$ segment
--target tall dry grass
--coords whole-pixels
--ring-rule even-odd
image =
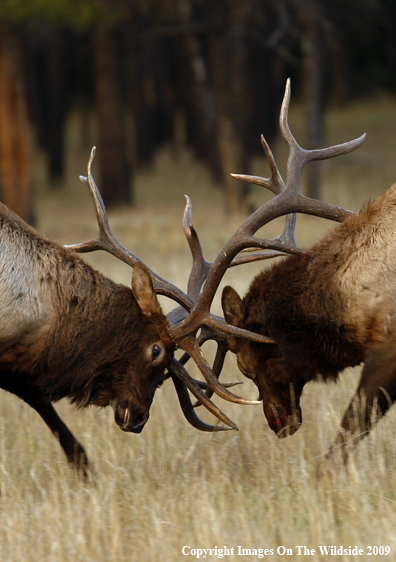
[[[347,371],[337,385],[308,384],[302,399],[304,425],[292,438],[278,441],[267,426],[260,406],[245,407],[217,402],[240,427],[239,433],[203,434],[191,428],[183,418],[170,381],[157,392],[148,425],[140,436],[124,434],[116,427],[110,410],[77,412],[64,401],[56,407],[65,421],[85,446],[96,469],[96,485],[84,485],[68,467],[58,445],[37,414],[19,400],[3,391],[0,395],[0,560],[10,562],[115,561],[170,562],[194,559],[181,553],[184,546],[194,549],[234,548],[234,553],[224,560],[255,560],[259,555],[236,555],[238,545],[246,549],[273,549],[274,553],[265,557],[270,560],[322,560],[318,545],[357,546],[363,550],[362,556],[338,555],[325,558],[332,560],[396,560],[396,463],[395,412],[391,411],[354,453],[346,470],[337,458],[330,464],[324,464],[324,455],[338,427],[339,421],[356,385],[359,371]],[[172,162],[167,150],[161,153],[152,169],[140,173],[136,183],[138,207],[110,212],[110,221],[118,238],[159,273],[184,288],[190,260],[181,229],[184,191],[190,194],[194,203],[194,219],[207,255],[211,259],[243,218],[223,216],[221,193],[205,172],[187,153],[179,150],[177,165]],[[396,177],[395,145],[396,125],[396,104],[390,99],[381,104],[369,102],[341,111],[333,111],[329,117],[329,143],[342,142],[367,130],[370,136],[360,151],[324,164],[324,199],[355,209],[366,199],[382,192]],[[83,187],[75,179],[85,169],[86,153],[72,140],[75,123],[71,123],[68,159],[70,184],[66,190],[55,193],[47,187],[40,155],[35,159],[39,228],[66,244],[93,236],[96,222]],[[129,284],[131,271],[108,256],[96,254],[87,258],[112,278]],[[312,218],[301,217],[298,238],[306,246],[330,226]],[[242,294],[259,265],[230,270],[225,282],[233,283]],[[390,556],[367,556],[367,546],[390,546]],[[232,357],[227,358],[225,379],[240,378]],[[255,388],[247,381],[239,392],[255,398]],[[290,116],[295,131],[303,127],[297,110]],[[317,551],[309,556],[297,556],[298,545]],[[292,556],[280,556],[275,552],[280,545],[293,550]],[[255,164],[256,173],[267,173],[260,158]],[[255,190],[253,200],[264,199],[267,195]],[[284,150],[280,145],[277,149],[280,161],[284,162]],[[277,232],[277,225],[268,229],[271,236]]]

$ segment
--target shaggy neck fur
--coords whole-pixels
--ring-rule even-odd
[[[246,315],[246,328],[257,331],[276,340],[278,352],[282,358],[286,372],[295,383],[297,379],[305,382],[317,378],[319,374],[325,379],[337,377],[338,373],[347,367],[359,364],[363,359],[363,348],[356,338],[356,331],[345,315],[342,300],[326,274],[319,278],[315,270],[315,253],[310,257],[290,257],[275,265],[268,271],[261,272],[254,280],[244,300]]]

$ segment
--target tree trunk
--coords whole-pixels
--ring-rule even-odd
[[[156,149],[173,136],[174,98],[174,82],[169,75],[169,49],[165,38],[158,36],[145,34],[147,23],[137,18],[129,21],[123,25],[123,40],[125,55],[126,95],[133,116],[134,160],[137,166],[147,165],[151,162]]]
[[[195,32],[187,33],[180,40],[181,47],[179,58],[183,58],[182,65],[184,72],[182,79],[185,84],[183,91],[188,130],[188,141],[195,151],[198,157],[205,161],[214,175],[219,178],[219,159],[213,92],[209,77],[209,71],[207,59],[204,55],[202,42]],[[187,28],[193,24],[191,0],[178,0],[180,22]]]
[[[103,26],[98,26],[94,32],[94,81],[99,134],[98,151],[98,160],[100,168],[100,175],[101,193],[106,204],[115,204],[125,202],[131,202],[132,198],[131,187],[131,166],[127,159],[126,132],[123,111],[124,107],[121,90],[119,60],[115,34]]]
[[[333,70],[333,97],[336,104],[343,106],[347,104],[351,98],[351,76],[353,71],[350,59],[350,51],[346,37],[347,32],[344,29],[341,23],[336,22],[336,24],[332,27],[331,54]]]
[[[50,31],[46,41],[47,50],[45,63],[46,67],[46,75],[45,75],[47,95],[46,122],[46,133],[47,149],[49,157],[49,168],[51,184],[54,184],[62,178],[64,170],[64,122],[67,110],[67,69],[68,63],[66,47],[67,39],[63,33],[59,31]]]
[[[314,149],[321,147],[323,139],[323,107],[324,103],[323,94],[323,32],[318,5],[314,2],[305,0],[295,1],[302,30],[301,48],[302,52],[302,81],[306,120],[307,142],[307,149]],[[308,181],[308,197],[319,198],[320,182],[320,162],[313,162],[307,167]]]
[[[30,134],[27,116],[25,88],[22,70],[21,47],[20,39],[17,32],[2,29],[0,35],[0,171],[1,200],[16,213],[25,220],[32,222],[33,214],[32,209],[31,186],[30,148]]]
[[[247,97],[245,93],[244,73],[246,61],[246,48],[241,30],[248,14],[246,4],[237,0],[228,0],[227,4],[228,22],[224,24],[223,7],[214,2],[207,6],[209,21],[219,24],[214,26],[214,31],[209,34],[209,48],[212,67],[212,76],[218,132],[218,147],[222,177],[226,195],[226,208],[228,212],[234,213],[244,209],[247,205],[247,186],[231,177],[230,173],[248,173],[247,166],[248,160],[244,142],[245,136],[243,129],[246,122],[244,109],[247,102]]]

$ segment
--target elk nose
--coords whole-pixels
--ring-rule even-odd
[[[149,416],[148,414],[142,413],[135,417],[135,418],[129,427],[129,431],[131,431],[135,433],[139,433],[142,431],[144,426],[148,420]]]
[[[293,410],[292,414],[290,416],[281,405],[274,405],[273,403],[269,403],[269,405],[264,404],[264,412],[267,418],[268,423],[270,427],[276,434],[279,439],[282,439],[290,435],[292,435],[300,428],[302,421],[301,410],[298,404]]]
[[[290,416],[285,414],[278,417],[273,421],[272,429],[274,430],[278,438],[281,439],[294,434],[299,428],[302,424],[301,410],[296,408]]]
[[[149,413],[144,409],[140,408],[136,409],[129,407],[124,408],[119,405],[115,411],[115,420],[117,424],[123,431],[127,432],[140,433],[143,429],[149,417]]]

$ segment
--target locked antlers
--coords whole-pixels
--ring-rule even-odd
[[[244,399],[232,393],[218,380],[228,348],[228,339],[232,335],[265,343],[274,343],[270,339],[227,324],[223,319],[211,314],[212,303],[222,278],[229,267],[282,255],[308,253],[297,247],[294,235],[296,213],[309,214],[339,222],[352,213],[334,205],[309,198],[302,194],[299,186],[303,167],[309,162],[328,159],[351,152],[363,143],[365,135],[346,143],[319,150],[306,150],[300,147],[291,132],[288,123],[288,111],[290,99],[290,81],[288,79],[280,113],[280,128],[282,135],[289,147],[286,183],[282,178],[270,149],[262,135],[261,140],[271,171],[271,178],[231,174],[236,178],[265,187],[274,193],[275,197],[250,215],[220,251],[212,264],[205,260],[198,236],[192,224],[192,205],[188,196],[183,219],[183,227],[192,255],[192,265],[186,294],[150,270],[155,291],[176,301],[179,306],[168,314],[171,337],[179,348],[186,352],[178,362],[175,358],[169,368],[184,415],[193,426],[205,431],[238,428],[210,399],[213,392],[226,400],[241,404],[253,404],[258,402]],[[140,260],[123,246],[111,232],[103,202],[92,175],[92,166],[95,150],[93,148],[88,165],[88,176],[79,178],[88,185],[94,201],[100,233],[96,239],[68,247],[78,252],[87,252],[100,249],[107,251],[132,267]],[[201,421],[194,411],[187,389],[210,411],[228,427],[208,425]],[[284,231],[275,239],[265,239],[254,236],[258,230],[276,218],[286,215]],[[217,341],[217,351],[212,369],[202,353],[201,346],[207,340]],[[192,357],[207,383],[198,382],[190,376],[183,365]],[[252,253],[244,253],[252,250],[260,250]]]
[[[201,336],[197,339],[196,334],[201,325],[198,319],[190,330],[179,335],[177,329],[179,320],[187,314],[191,314],[196,304],[190,293],[194,296],[204,280],[200,283],[197,277],[197,260],[193,256],[193,269],[190,276],[189,288],[186,294],[170,283],[166,281],[149,269],[155,291],[176,301],[180,306],[168,315],[170,326],[170,334],[177,347],[186,351],[189,356],[193,357],[207,382],[203,385],[191,377],[182,365],[187,358],[180,362],[174,359],[169,369],[178,394],[182,409],[189,422],[196,427],[205,431],[217,431],[227,429],[222,426],[212,426],[201,421],[193,410],[186,388],[213,414],[230,428],[237,429],[236,425],[213,403],[203,391],[209,385],[212,390],[224,399],[241,404],[254,404],[259,403],[236,396],[226,389],[233,384],[223,385],[219,383],[218,378],[212,371],[201,351],[200,346],[206,339]],[[80,253],[103,250],[111,254],[132,267],[141,260],[124,247],[115,237],[110,228],[104,204],[93,177],[92,168],[95,152],[93,147],[88,164],[88,176],[80,178],[88,187],[94,202],[99,230],[97,238],[86,242],[67,246],[68,248]],[[184,224],[187,237],[189,221],[188,217],[191,212],[191,203],[186,205]],[[254,339],[264,339],[253,334]],[[246,331],[240,330],[242,334]]]

